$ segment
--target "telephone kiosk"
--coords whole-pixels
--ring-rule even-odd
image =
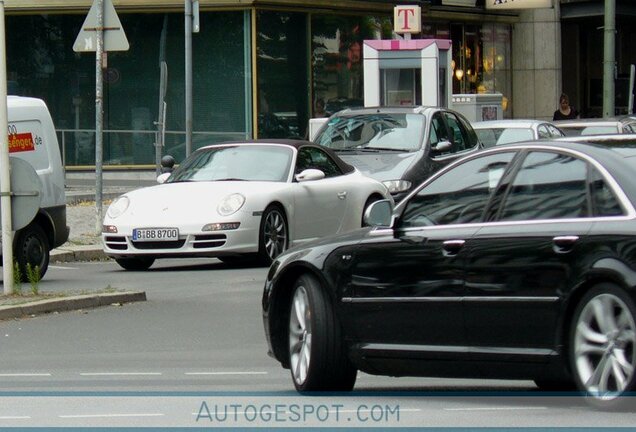
[[[414,105],[435,106],[451,108],[463,114],[470,121],[498,120],[503,118],[502,107],[503,98],[501,93],[487,94],[452,94],[452,69],[451,65],[452,49],[452,41],[444,39],[396,39],[392,40],[365,40],[363,46],[364,84],[364,107]]]
[[[386,106],[417,105],[451,107],[452,101],[451,39],[393,39],[391,40],[365,40],[363,46],[364,92],[364,107]]]

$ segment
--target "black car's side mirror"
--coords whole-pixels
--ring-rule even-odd
[[[450,151],[452,148],[452,143],[449,141],[441,141],[431,147],[431,150],[435,153],[439,154],[440,153],[444,153]]]
[[[363,218],[365,226],[382,227],[391,227],[393,224],[393,203],[389,200],[386,199],[377,201],[371,204],[366,210]]]

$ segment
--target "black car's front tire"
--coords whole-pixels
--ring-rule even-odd
[[[119,258],[115,260],[123,269],[133,271],[143,271],[148,269],[151,267],[155,260],[154,258],[145,258]]]
[[[293,382],[297,391],[301,392],[320,391],[350,391],[355,383],[357,372],[347,357],[338,319],[319,282],[315,277],[305,274],[298,279],[293,287],[289,318],[289,362]]]
[[[602,283],[591,289],[580,301],[574,313],[571,328],[569,349],[572,373],[578,388],[586,394],[590,403],[602,409],[623,409],[627,403],[636,403],[627,393],[634,391],[636,383],[636,306],[627,293],[619,287],[610,283]]]

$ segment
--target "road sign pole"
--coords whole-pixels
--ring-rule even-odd
[[[8,119],[7,94],[5,20],[4,0],[0,0],[0,197],[2,236],[3,280],[4,294],[8,295],[13,294],[14,288],[13,277],[13,243],[11,210],[10,176],[8,138]]]
[[[125,51],[129,49],[129,44],[111,0],[94,0],[91,7],[73,46],[74,52],[90,52],[95,51],[96,59],[96,110],[95,133],[95,158],[96,192],[95,198],[96,210],[96,230],[98,235],[102,232],[103,215],[102,188],[103,140],[103,73],[105,56],[107,51]]]
[[[101,235],[103,220],[102,187],[103,189],[102,178],[103,144],[103,66],[104,44],[104,13],[103,0],[97,0],[96,51],[96,142],[95,155],[96,177],[96,233]]]

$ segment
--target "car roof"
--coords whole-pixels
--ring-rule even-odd
[[[515,148],[520,147],[526,148],[541,147],[552,147],[556,149],[561,149],[582,152],[594,157],[598,156],[602,158],[604,154],[613,153],[617,154],[620,158],[631,157],[636,157],[636,144],[633,140],[621,141],[623,140],[610,141],[605,145],[594,142],[580,141],[570,140],[564,137],[555,138],[533,141],[526,141],[501,145],[496,147],[497,149],[513,147]],[[592,141],[599,136],[586,136]],[[618,134],[610,136],[615,137],[619,135]]]
[[[297,150],[302,147],[312,147],[317,148],[327,153],[344,173],[348,173],[354,171],[355,168],[341,159],[332,149],[305,140],[289,139],[257,139],[255,140],[246,140],[226,141],[204,146],[198,149],[199,150],[214,148],[221,146],[232,145],[271,145],[271,144],[291,147]]]
[[[555,140],[561,141],[580,142],[600,144],[609,144],[613,145],[619,143],[625,143],[636,144],[636,134],[620,134],[615,134],[589,135],[580,135],[570,136],[555,138]]]
[[[344,116],[349,116],[363,114],[388,113],[395,114],[425,114],[431,112],[442,110],[446,110],[446,108],[431,106],[382,106],[380,107],[370,107],[348,108],[344,109],[333,114],[333,115]]]
[[[531,128],[531,127],[546,123],[552,123],[548,121],[537,120],[531,119],[510,119],[508,120],[495,120],[476,122],[471,123],[474,129],[502,128]]]
[[[591,118],[589,119],[579,119],[565,120],[555,121],[552,123],[559,127],[575,127],[598,126],[611,126],[618,125],[622,123],[620,119],[614,118]]]

